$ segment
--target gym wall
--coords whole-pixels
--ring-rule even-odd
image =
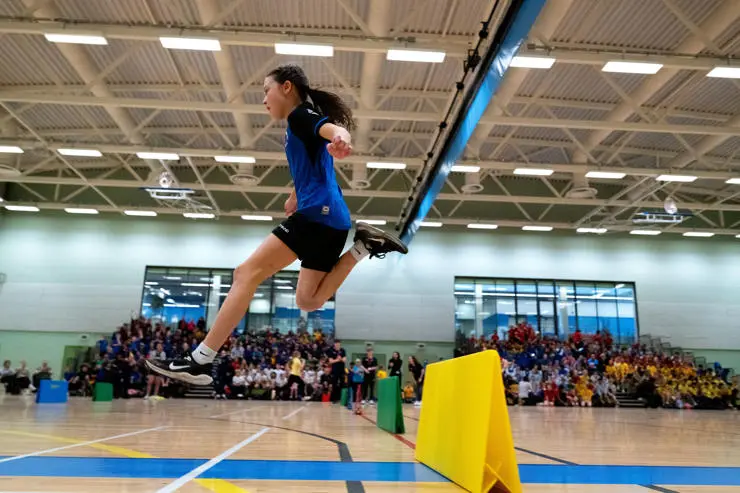
[[[336,322],[338,336],[347,341],[377,341],[437,342],[451,344],[454,336],[454,308],[453,286],[455,276],[569,279],[602,281],[632,281],[636,283],[640,332],[666,337],[671,344],[686,348],[740,350],[740,263],[737,240],[719,238],[690,239],[668,234],[653,239],[623,236],[587,237],[561,233],[521,233],[502,229],[491,232],[471,232],[461,229],[421,231],[413,241],[409,256],[366,261],[353,272],[337,295]],[[0,349],[4,354],[3,331],[45,331],[87,333],[109,333],[139,308],[146,265],[189,267],[234,267],[245,258],[271,230],[272,225],[257,225],[228,219],[221,221],[194,221],[103,216],[78,218],[49,213],[36,214],[4,213],[0,215],[0,272],[7,275],[0,294]]]

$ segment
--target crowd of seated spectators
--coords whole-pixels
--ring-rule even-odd
[[[598,331],[594,334],[586,335],[577,330],[564,341],[551,337],[543,337],[536,333],[530,325],[523,323],[511,327],[506,340],[500,340],[496,334],[489,338],[473,338],[457,341],[456,357],[490,348],[498,351],[502,359],[504,385],[508,404],[574,407],[618,407],[617,393],[622,393],[637,398],[649,407],[688,409],[725,409],[738,407],[738,386],[729,381],[728,372],[717,365],[713,368],[706,369],[679,355],[656,351],[638,343],[631,346],[617,347],[608,331]]]
[[[649,407],[688,409],[725,409],[738,407],[738,387],[728,381],[728,372],[719,367],[706,369],[681,356],[652,350],[640,344],[618,347],[606,330],[588,336],[577,330],[564,341],[537,334],[529,324],[511,326],[505,341],[493,336],[457,340],[455,357],[491,348],[499,352],[502,360],[504,385],[508,404],[572,407],[618,407],[617,395],[621,393],[640,399]],[[257,333],[234,334],[222,347],[214,363],[213,397],[217,399],[295,400],[338,401],[343,388],[348,388],[351,398],[360,395],[361,400],[373,402],[375,382],[387,375],[401,377],[405,365],[397,352],[389,361],[387,370],[378,364],[371,351],[362,359],[351,363],[339,341],[331,341],[319,330],[310,334],[305,331],[282,333],[268,329]],[[65,368],[64,374],[71,395],[90,396],[95,382],[112,383],[115,398],[141,397],[154,399],[183,396],[187,390],[186,386],[149,372],[145,363],[148,358],[164,359],[183,356],[193,350],[205,337],[205,320],[181,321],[173,328],[140,317],[120,326],[112,335],[97,341],[94,358],[75,369]],[[5,361],[0,372],[0,381],[8,393],[16,394],[37,389],[41,380],[51,378],[53,372],[46,362],[31,375],[24,361],[14,370],[10,361]],[[409,357],[407,380],[402,389],[404,401],[420,405],[426,363]]]
[[[0,371],[0,385],[3,385],[6,393],[13,395],[18,395],[28,392],[34,392],[39,388],[41,380],[48,380],[52,378],[52,370],[49,366],[47,361],[43,361],[41,366],[32,374],[28,368],[26,361],[20,361],[20,367],[13,369],[11,360],[5,360]]]
[[[193,350],[205,337],[205,320],[181,321],[172,328],[145,318],[139,318],[121,326],[109,337],[102,337],[96,344],[97,358],[88,365],[82,365],[78,373],[65,375],[70,385],[70,392],[88,396],[95,381],[113,384],[114,397],[133,397],[156,398],[182,396],[186,391],[185,386],[150,372],[144,361],[148,359],[165,359],[184,356]],[[293,334],[283,335],[268,330],[258,335],[254,334],[234,335],[222,347],[214,363],[214,398],[237,398],[280,399],[286,394],[283,390],[287,381],[285,366],[293,352],[298,349],[309,364],[307,371],[309,381],[319,382],[322,376],[316,369],[318,360],[324,356],[326,344],[320,331],[310,338],[308,334],[297,336]],[[301,395],[306,395],[303,387]]]
[[[220,349],[213,366],[213,398],[220,399],[294,400],[339,401],[342,389],[347,388],[352,397],[360,394],[363,401],[375,402],[375,381],[389,375],[369,350],[366,357],[351,364],[339,340],[330,340],[321,330],[281,333],[268,328],[263,331],[232,335]],[[79,365],[77,370],[66,368],[64,374],[71,395],[90,396],[95,382],[112,383],[114,398],[142,397],[152,399],[183,396],[188,389],[183,385],[148,371],[145,361],[152,358],[163,359],[183,356],[193,350],[205,337],[205,320],[181,321],[172,328],[142,317],[121,326],[110,337],[104,337],[97,341],[94,360]],[[413,357],[409,357],[409,376],[413,378],[412,395],[419,404],[423,382],[423,366]],[[388,363],[391,376],[401,376],[403,364],[397,352]]]
[[[616,356],[607,370],[610,379],[616,382],[619,387],[631,392],[647,403],[649,407],[659,407],[683,409],[724,409],[738,407],[738,387],[727,380],[727,372],[717,365],[713,368],[697,367],[679,357],[634,350],[624,351]]]

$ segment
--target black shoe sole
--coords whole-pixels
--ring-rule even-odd
[[[202,374],[198,375],[192,375],[188,373],[178,372],[174,372],[163,369],[153,364],[149,361],[146,361],[147,366],[153,371],[163,376],[195,385],[209,385],[213,383],[213,378],[209,375]]]
[[[393,251],[403,254],[408,254],[408,248],[399,238],[380,229],[366,223],[358,223],[357,228],[357,232],[365,231],[376,236],[382,236],[387,240],[393,243],[393,245],[397,247],[397,249]],[[354,241],[357,241],[357,236],[355,236]]]

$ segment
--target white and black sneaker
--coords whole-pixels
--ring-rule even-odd
[[[370,225],[366,223],[358,223],[356,229],[354,241],[361,241],[370,254],[370,257],[384,258],[387,253],[396,252],[403,254],[408,253],[408,248],[401,240],[394,236]]]
[[[187,355],[180,359],[156,360],[147,360],[146,363],[149,368],[155,372],[173,379],[178,380],[195,385],[210,385],[213,381],[211,363],[201,365],[195,362],[190,355]]]

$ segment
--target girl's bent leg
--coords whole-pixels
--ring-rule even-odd
[[[271,233],[251,256],[235,270],[231,289],[204,341],[205,345],[216,352],[232,332],[246,312],[258,286],[265,280],[292,263],[297,259],[296,255],[279,239]]]
[[[191,354],[181,359],[167,360],[147,360],[147,366],[158,374],[197,385],[208,385],[212,383],[212,363],[218,350],[224,343],[246,312],[259,284],[296,260],[297,255],[272,233],[250,257],[235,270],[231,289],[218,314],[213,326],[202,343]]]
[[[296,303],[299,308],[308,312],[314,311],[320,308],[335,293],[351,272],[358,262],[349,251],[342,255],[332,270],[328,273],[311,269],[301,268],[299,275],[298,284],[296,292]]]

